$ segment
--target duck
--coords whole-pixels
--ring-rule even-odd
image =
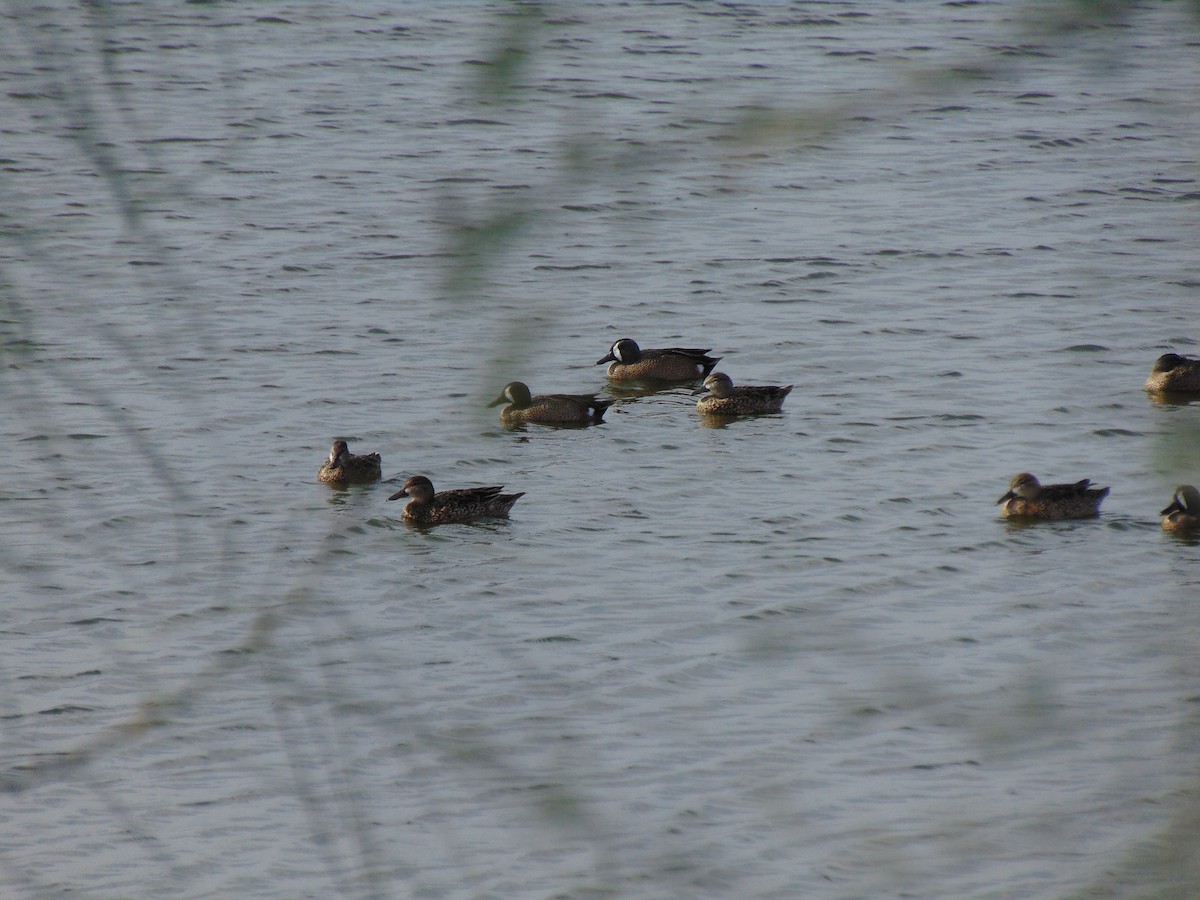
[[[746,415],[779,413],[786,398],[794,385],[780,386],[769,385],[757,386],[734,386],[731,377],[722,372],[714,372],[705,378],[702,386],[710,392],[697,401],[696,408],[701,415]]]
[[[677,382],[694,381],[708,375],[721,358],[707,356],[711,349],[681,348],[643,349],[632,339],[623,338],[613,343],[608,354],[596,362],[596,366],[610,361],[606,376],[613,381],[642,381],[647,380]]]
[[[500,419],[507,425],[530,423],[553,425],[584,425],[601,423],[605,412],[614,401],[600,399],[594,395],[553,394],[532,396],[527,385],[520,381],[507,384],[501,394],[487,406],[492,407],[505,403],[511,404],[500,411]]]
[[[1180,485],[1174,492],[1171,504],[1159,513],[1162,517],[1161,524],[1163,530],[1174,532],[1200,530],[1200,493],[1194,485]]]
[[[325,483],[369,483],[381,479],[381,458],[377,452],[364,455],[350,454],[347,442],[342,439],[334,440],[329,456],[320,468],[317,474],[318,480]]]
[[[480,518],[506,518],[512,506],[524,493],[502,494],[503,486],[495,486],[458,489],[436,492],[430,479],[422,474],[407,478],[400,490],[386,499],[390,501],[407,497],[411,500],[403,509],[402,520],[411,524],[428,525],[455,523],[468,523]]]
[[[1200,392],[1200,359],[1190,358],[1174,353],[1166,353],[1157,359],[1144,386],[1145,390],[1152,392]]]
[[[1099,514],[1100,504],[1110,491],[1110,487],[1090,488],[1091,482],[1088,478],[1072,484],[1041,485],[1036,477],[1029,473],[1021,473],[1012,478],[1008,492],[995,502],[1003,505],[1001,511],[1005,518],[1028,518],[1054,520],[1094,517]]]

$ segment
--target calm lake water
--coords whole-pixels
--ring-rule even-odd
[[[1195,897],[1198,892],[1200,546],[1162,534],[1157,516],[1177,483],[1200,483],[1200,403],[1153,402],[1140,387],[1160,352],[1197,352],[1200,28],[1182,3],[1149,4],[1073,28],[1042,7],[1003,3],[595,3],[572,4],[43,4],[5,17],[0,159],[5,433],[15,471],[0,496],[5,572],[0,893],[7,897]],[[796,384],[782,414],[706,427],[688,386],[642,395],[620,391],[602,427],[505,431],[485,403],[516,378],[543,392],[611,392],[596,361],[626,335],[646,346],[710,346],[737,383]],[[444,488],[497,483],[525,493],[508,522],[412,530],[385,498],[417,472]],[[1113,488],[1098,520],[1019,527],[1000,520],[994,501],[1023,469],[1051,482],[1089,478]],[[336,491],[314,479],[333,437],[383,455],[385,483]]]

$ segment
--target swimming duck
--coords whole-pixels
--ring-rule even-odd
[[[388,501],[408,497],[412,498],[404,508],[402,516],[404,521],[415,524],[428,525],[455,523],[468,523],[478,518],[491,517],[507,517],[512,505],[525,493],[501,494],[504,486],[495,486],[449,490],[436,493],[430,479],[418,474],[407,479],[400,491],[388,497]]]
[[[613,343],[607,356],[597,361],[596,366],[610,361],[606,376],[612,381],[637,381],[646,380],[669,381],[693,381],[708,375],[720,359],[708,356],[709,349],[682,348],[642,349],[633,339],[623,338]]]
[[[325,483],[367,483],[379,480],[381,476],[381,459],[378,453],[363,455],[354,455],[349,452],[346,440],[338,439],[333,444],[328,458],[318,471],[318,480]]]
[[[1002,515],[1006,517],[1019,517],[1054,520],[1091,517],[1098,515],[1101,502],[1108,495],[1110,488],[1089,489],[1091,482],[1087,479],[1071,484],[1041,485],[1036,477],[1028,473],[1022,473],[1015,476],[1010,483],[1009,491],[995,502],[1002,505]]]
[[[487,405],[492,407],[505,403],[511,404],[500,411],[500,418],[505,424],[514,425],[528,422],[553,425],[574,424],[584,425],[602,422],[604,414],[613,401],[600,399],[594,395],[555,394],[531,396],[529,388],[523,382],[510,382],[504,389],[500,396]]]
[[[698,400],[696,405],[697,411],[703,415],[749,415],[781,412],[782,404],[794,386],[734,386],[730,377],[721,371],[706,376],[703,385],[710,392]]]
[[[1173,353],[1167,353],[1157,359],[1144,386],[1147,391],[1156,392],[1200,392],[1200,359],[1189,358]]]
[[[1200,492],[1193,485],[1183,485],[1176,488],[1171,504],[1160,512],[1162,528],[1167,531],[1183,531],[1200,530]]]

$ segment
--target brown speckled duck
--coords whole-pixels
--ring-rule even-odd
[[[468,523],[480,518],[500,518],[507,517],[512,506],[525,493],[501,494],[504,486],[495,486],[449,490],[435,493],[431,480],[421,474],[407,479],[400,491],[389,497],[388,501],[408,497],[412,499],[404,508],[402,517],[405,522],[421,525],[430,525],[456,523]]]
[[[733,416],[777,413],[781,411],[784,400],[793,389],[793,385],[781,386],[766,385],[760,386],[734,386],[730,377],[722,372],[715,372],[705,378],[704,387],[710,392],[698,400],[696,406],[698,412],[703,415]]]
[[[1164,530],[1173,532],[1200,531],[1200,493],[1194,485],[1181,485],[1175,490],[1171,504],[1159,513],[1162,517],[1161,525]]]
[[[1144,386],[1146,391],[1167,393],[1178,392],[1200,392],[1200,359],[1188,358],[1175,353],[1167,353],[1157,359]]]
[[[1086,479],[1070,484],[1041,485],[1036,477],[1029,473],[1020,473],[1012,479],[1008,492],[995,502],[1003,505],[1001,511],[1003,516],[1010,518],[1026,518],[1054,520],[1095,517],[1099,512],[1100,504],[1110,491],[1108,487],[1092,489],[1090,480]]]
[[[720,359],[708,356],[709,349],[683,348],[643,349],[632,339],[624,338],[613,343],[607,356],[597,361],[596,366],[610,361],[606,376],[612,381],[666,381],[671,382],[694,381],[708,375]]]
[[[328,458],[320,468],[317,476],[319,481],[334,484],[375,482],[381,478],[381,459],[378,453],[363,455],[354,455],[349,452],[346,440],[338,439],[333,444]]]
[[[510,403],[500,413],[501,420],[508,425],[531,423],[550,425],[584,425],[601,423],[605,412],[613,401],[600,399],[594,395],[553,394],[532,396],[527,385],[521,382],[510,382],[499,396],[488,405],[492,407],[505,403]]]

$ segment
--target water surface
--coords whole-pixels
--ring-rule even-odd
[[[51,4],[5,28],[5,434],[15,469],[3,494],[6,576],[3,883],[6,895],[357,896],[1061,896],[1084,891],[1190,896],[1197,873],[1159,862],[1162,847],[1196,859],[1185,821],[1194,814],[1197,544],[1161,534],[1156,515],[1177,483],[1200,481],[1200,404],[1150,401],[1140,387],[1161,351],[1196,352],[1197,24],[1170,3],[1060,32],[1007,4],[588,4],[559,8],[487,6],[157,5],[135,2],[91,11]],[[619,397],[600,428],[503,430],[485,403],[514,378],[539,391],[609,391],[596,360],[625,335],[647,346],[711,346],[736,382],[796,384],[782,414],[704,427],[689,386]],[[415,472],[443,487],[496,483],[525,492],[509,522],[414,531],[385,498]],[[1022,469],[1054,482],[1090,478],[1113,487],[1099,520],[1020,527],[999,520],[994,501]],[[333,437],[382,453],[386,483],[338,491],[314,480]],[[494,64],[507,42],[526,51],[513,73]]]

